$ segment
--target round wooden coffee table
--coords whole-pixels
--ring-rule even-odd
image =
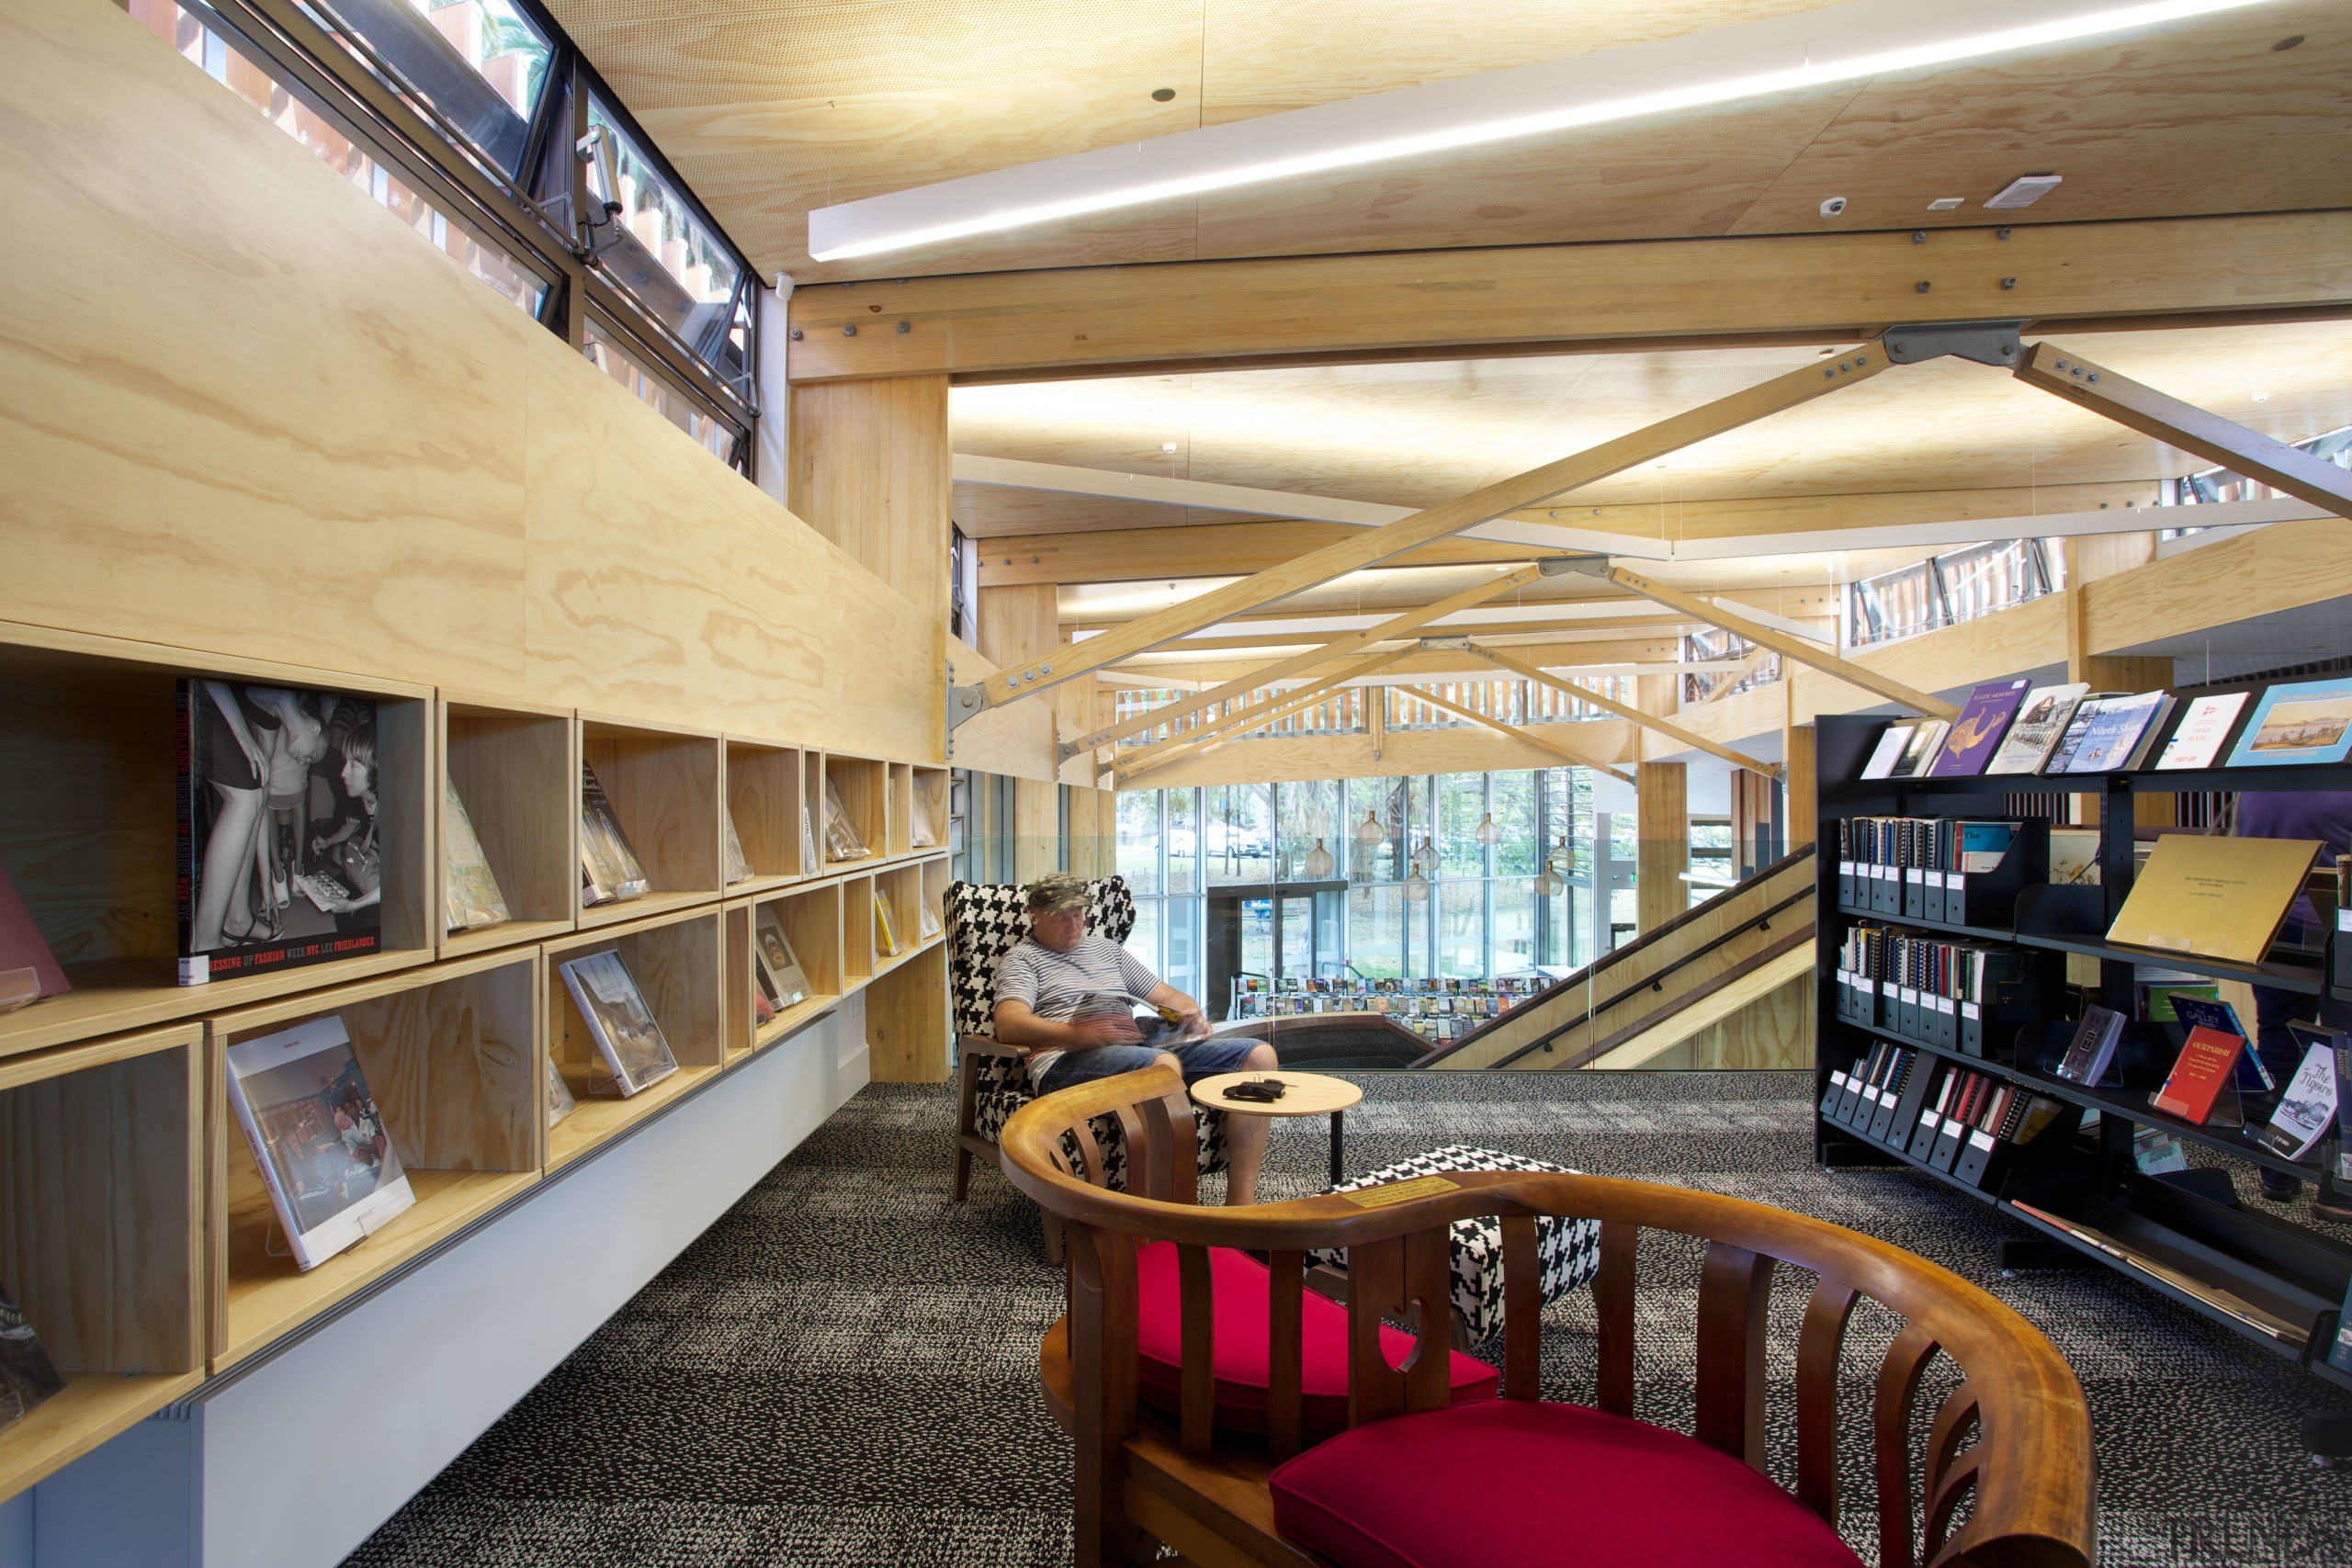
[[[1278,1069],[1261,1072],[1248,1071],[1218,1075],[1201,1079],[1190,1088],[1191,1098],[1200,1105],[1234,1113],[1279,1117],[1293,1117],[1329,1114],[1330,1134],[1330,1183],[1335,1186],[1343,1179],[1343,1121],[1345,1111],[1363,1100],[1363,1088],[1347,1080],[1324,1075]],[[1225,1090],[1245,1081],[1271,1079],[1283,1082],[1286,1091],[1281,1099],[1270,1101],[1229,1099]]]

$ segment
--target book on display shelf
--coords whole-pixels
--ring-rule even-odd
[[[282,688],[209,679],[183,679],[176,704],[178,938],[182,985],[379,952],[382,875],[388,846],[379,839],[376,706],[372,699],[323,690]]]
[[[754,872],[744,852],[730,807],[722,805],[722,886],[731,886],[752,878]]]
[[[2230,766],[2270,766],[2343,762],[2352,748],[2352,680],[2332,679],[2274,684],[2264,690],[2231,755]]]
[[[450,932],[481,929],[503,923],[513,918],[454,780],[446,778],[442,824],[445,863],[445,930]]]
[[[1926,775],[1937,778],[1981,775],[2000,745],[2031,683],[2027,679],[1984,683],[1973,690],[1950,728]]]
[[[804,874],[814,874],[820,870],[822,863],[817,852],[817,841],[811,807],[804,807],[799,813],[801,840],[801,863]]]
[[[2157,840],[2107,933],[2109,941],[2124,945],[2171,951],[2248,964],[2259,963],[2278,933],[2324,845],[2316,840],[2232,838],[2171,832]]]
[[[2054,886],[2098,886],[2100,881],[2099,834],[2098,829],[2073,829],[2053,826],[2049,834],[2049,882]]]
[[[834,861],[853,861],[868,857],[873,852],[851,821],[835,782],[828,775],[825,785],[826,831],[829,858]]]
[[[2088,692],[2086,682],[2031,689],[2012,719],[2003,741],[1984,770],[1988,776],[2039,773],[2063,737],[2077,705]]]
[[[2335,1054],[2346,1036],[2290,1023],[2290,1035],[2305,1048],[2301,1062],[2284,1090],[2267,1125],[2257,1134],[2256,1143],[2267,1151],[2286,1159],[2301,1159],[2330,1131],[2336,1119],[2340,1089],[2335,1077]]]
[[[548,1101],[548,1127],[553,1128],[578,1108],[576,1099],[551,1055],[544,1058]]]
[[[2338,1140],[2335,1176],[2340,1183],[2352,1184],[2352,1035],[2339,1033],[2335,1038],[2333,1045]]]
[[[918,898],[920,940],[926,941],[941,934],[944,929],[940,918],[928,898]]]
[[[2343,1371],[2352,1374],[2352,1283],[2348,1283],[2343,1306],[2337,1316],[2337,1326],[2326,1355],[2328,1364]]]
[[[2167,1077],[2150,1103],[2156,1109],[2201,1125],[2209,1122],[2220,1095],[2235,1076],[2237,1062],[2248,1044],[2243,1036],[2201,1027],[2192,1028]]]
[[[2149,987],[2150,992],[2164,991],[2172,1020],[2188,1027],[2251,1040],[2232,1006],[2219,998],[2219,987],[2209,983],[2200,987]],[[2258,1051],[2250,1048],[2240,1053],[2234,1075],[2240,1089],[2273,1093],[2278,1087]],[[2210,998],[2198,992],[2211,992]]]
[[[1922,775],[1934,758],[1950,727],[1944,721],[1928,720],[1917,724],[1894,764],[1890,777],[1909,778]]]
[[[2053,1071],[2055,1077],[2088,1087],[2098,1086],[2112,1061],[2125,1021],[2121,1014],[2095,1005],[2086,1009],[2063,1056]]]
[[[773,906],[758,909],[754,923],[755,975],[765,989],[777,1012],[807,999],[814,990]]]
[[[1892,724],[1882,733],[1860,776],[1865,780],[1878,780],[1891,778],[1894,763],[1904,755],[1909,740],[1920,726],[1915,724]]]
[[[650,881],[593,767],[583,761],[582,773],[580,850],[583,904],[597,906],[637,897],[650,890]]]
[[[878,886],[872,891],[877,939],[886,956],[896,956],[900,953],[902,945],[898,933],[897,923],[888,894]]]
[[[2213,766],[2251,693],[2234,692],[2197,697],[2189,702],[2154,764],[2155,771],[2203,770]]]
[[[560,970],[622,1097],[631,1096],[678,1071],[678,1065],[663,1033],[617,951],[608,949],[559,964]]]
[[[356,1244],[413,1204],[413,1193],[341,1018],[333,1015],[231,1045],[224,1054],[227,1099],[252,1151],[298,1267],[305,1270]]]
[[[62,994],[73,988],[4,867],[0,865],[0,1013],[11,1012],[48,996]]]
[[[0,1431],[13,1425],[37,1406],[64,1389],[65,1383],[17,1301],[0,1281]]]
[[[2172,705],[2172,698],[2163,690],[2135,694],[2110,694],[2087,698],[2079,705],[2068,733],[2047,769],[2048,773],[2091,773],[2139,769]]]

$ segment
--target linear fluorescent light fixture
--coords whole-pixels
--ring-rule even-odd
[[[809,252],[818,262],[844,260],[1241,186],[1984,58],[2270,3],[2267,0],[1860,0],[1852,4],[1201,129],[815,209],[809,213]]]

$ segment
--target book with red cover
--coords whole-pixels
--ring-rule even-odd
[[[40,997],[60,995],[71,989],[65,976],[4,867],[0,867],[0,971],[25,968],[34,969]]]
[[[2243,1037],[2203,1027],[2193,1028],[2163,1088],[2150,1101],[2157,1109],[2202,1125],[2208,1119],[2222,1088],[2230,1081],[2240,1055],[2247,1043]]]

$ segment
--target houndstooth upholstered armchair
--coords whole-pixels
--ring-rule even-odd
[[[965,1201],[974,1156],[998,1161],[997,1138],[1007,1118],[1035,1096],[1019,1048],[997,1043],[992,1034],[997,970],[1001,961],[1030,931],[1023,886],[956,882],[949,885],[944,910],[958,1058],[957,1140],[952,1193],[955,1201]],[[1114,875],[1088,882],[1087,931],[1123,943],[1136,922],[1136,905],[1123,878]],[[1202,1174],[1227,1169],[1224,1113],[1195,1110]],[[1124,1190],[1125,1153],[1116,1122],[1106,1120],[1095,1128],[1113,1187]]]

